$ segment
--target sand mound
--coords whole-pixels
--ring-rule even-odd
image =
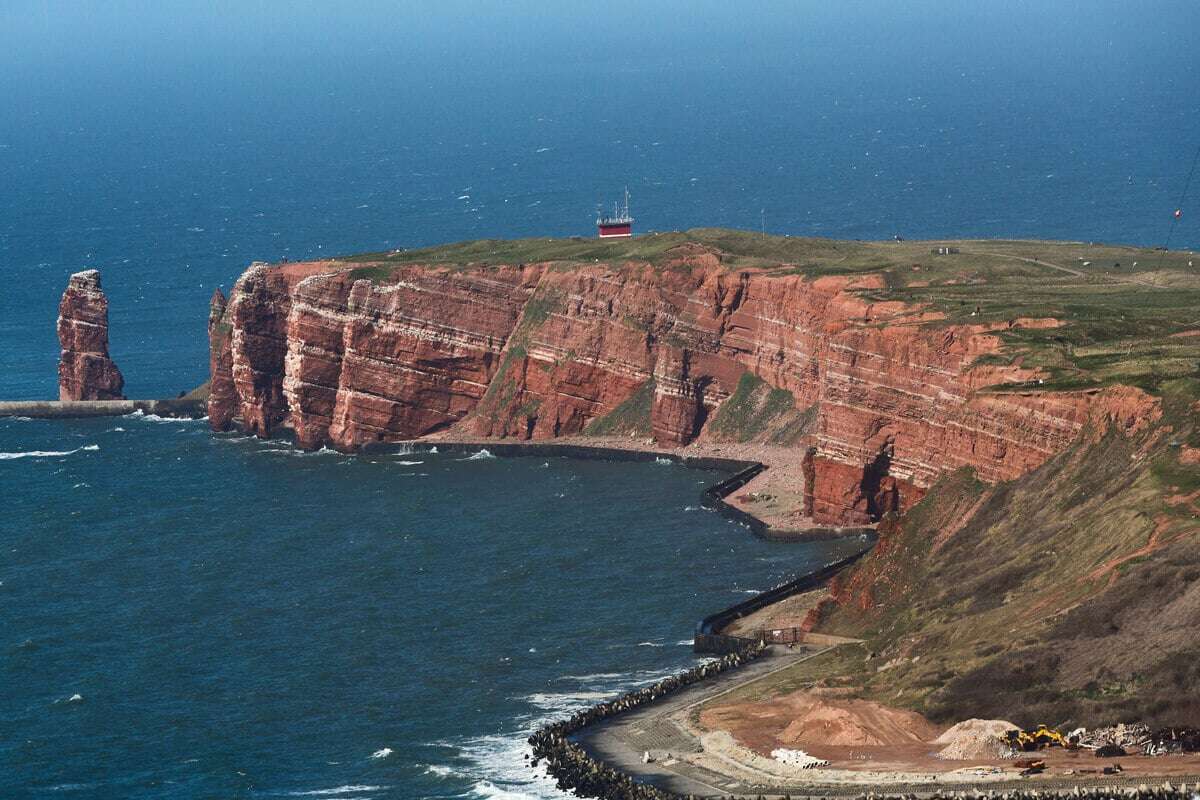
[[[937,754],[940,758],[956,760],[990,760],[1013,757],[1014,753],[1004,740],[1006,732],[1018,729],[1014,724],[1001,720],[970,719],[956,724],[934,740],[935,743],[945,745]]]
[[[779,747],[802,749],[809,752],[826,747],[858,747],[929,744],[940,730],[915,712],[892,709],[872,701],[834,696],[824,693],[803,690],[755,703],[736,703],[704,709],[700,716],[700,724],[709,730],[730,732],[742,745],[764,755]]]
[[[777,740],[786,744],[840,746],[878,746],[908,744],[928,741],[933,732],[928,722],[918,714],[889,708],[873,702],[858,700],[838,700],[824,701],[814,698],[810,705],[796,709],[801,712],[777,735]]]

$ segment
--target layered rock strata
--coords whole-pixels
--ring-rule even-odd
[[[61,299],[57,321],[57,333],[61,348],[58,370],[59,378],[59,399],[63,401],[102,400],[123,400],[123,376],[109,355],[108,344],[108,300],[102,289],[99,270],[86,270],[72,275]]]
[[[656,268],[642,263],[458,267],[423,265],[355,270],[336,262],[251,267],[237,282],[224,309],[215,297],[209,331],[213,348],[210,420],[217,430],[235,424],[263,436],[288,427],[302,446],[353,449],[369,442],[409,439],[452,427],[481,436],[543,439],[584,432],[619,417],[622,429],[653,437],[660,444],[681,445],[710,436],[708,422],[748,370],[791,396],[794,409],[816,408],[815,423],[805,438],[806,510],[818,523],[861,524],[910,507],[944,471],[967,465],[988,482],[1016,477],[1067,446],[1096,413],[1121,426],[1136,425],[1153,403],[1134,389],[1102,392],[988,392],[988,385],[1028,380],[1037,374],[1019,366],[977,366],[978,357],[1000,349],[999,328],[1054,325],[1054,320],[1013,320],[1004,326],[950,325],[924,310],[895,302],[872,302],[868,290],[882,287],[879,275],[811,278],[798,274],[727,270],[713,254],[698,250]]]

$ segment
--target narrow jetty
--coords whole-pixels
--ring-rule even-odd
[[[44,419],[62,419],[96,417],[121,416],[138,412],[166,417],[198,419],[206,415],[206,403],[200,399],[184,397],[175,399],[155,400],[92,400],[70,401],[0,401],[0,417],[20,417]]]

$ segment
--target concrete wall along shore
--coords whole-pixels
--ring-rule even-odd
[[[203,418],[206,413],[205,401],[185,398],[160,400],[106,400],[84,401],[0,401],[0,417],[22,417],[40,419],[60,419],[121,416],[139,412],[166,417],[197,419]]]

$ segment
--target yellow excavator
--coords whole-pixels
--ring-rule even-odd
[[[1040,724],[1036,729],[1031,731],[1020,730],[1008,731],[1007,736],[1007,742],[1015,750],[1029,752],[1048,747],[1058,746],[1070,749],[1074,746],[1066,737],[1057,730],[1049,728],[1044,724]]]

